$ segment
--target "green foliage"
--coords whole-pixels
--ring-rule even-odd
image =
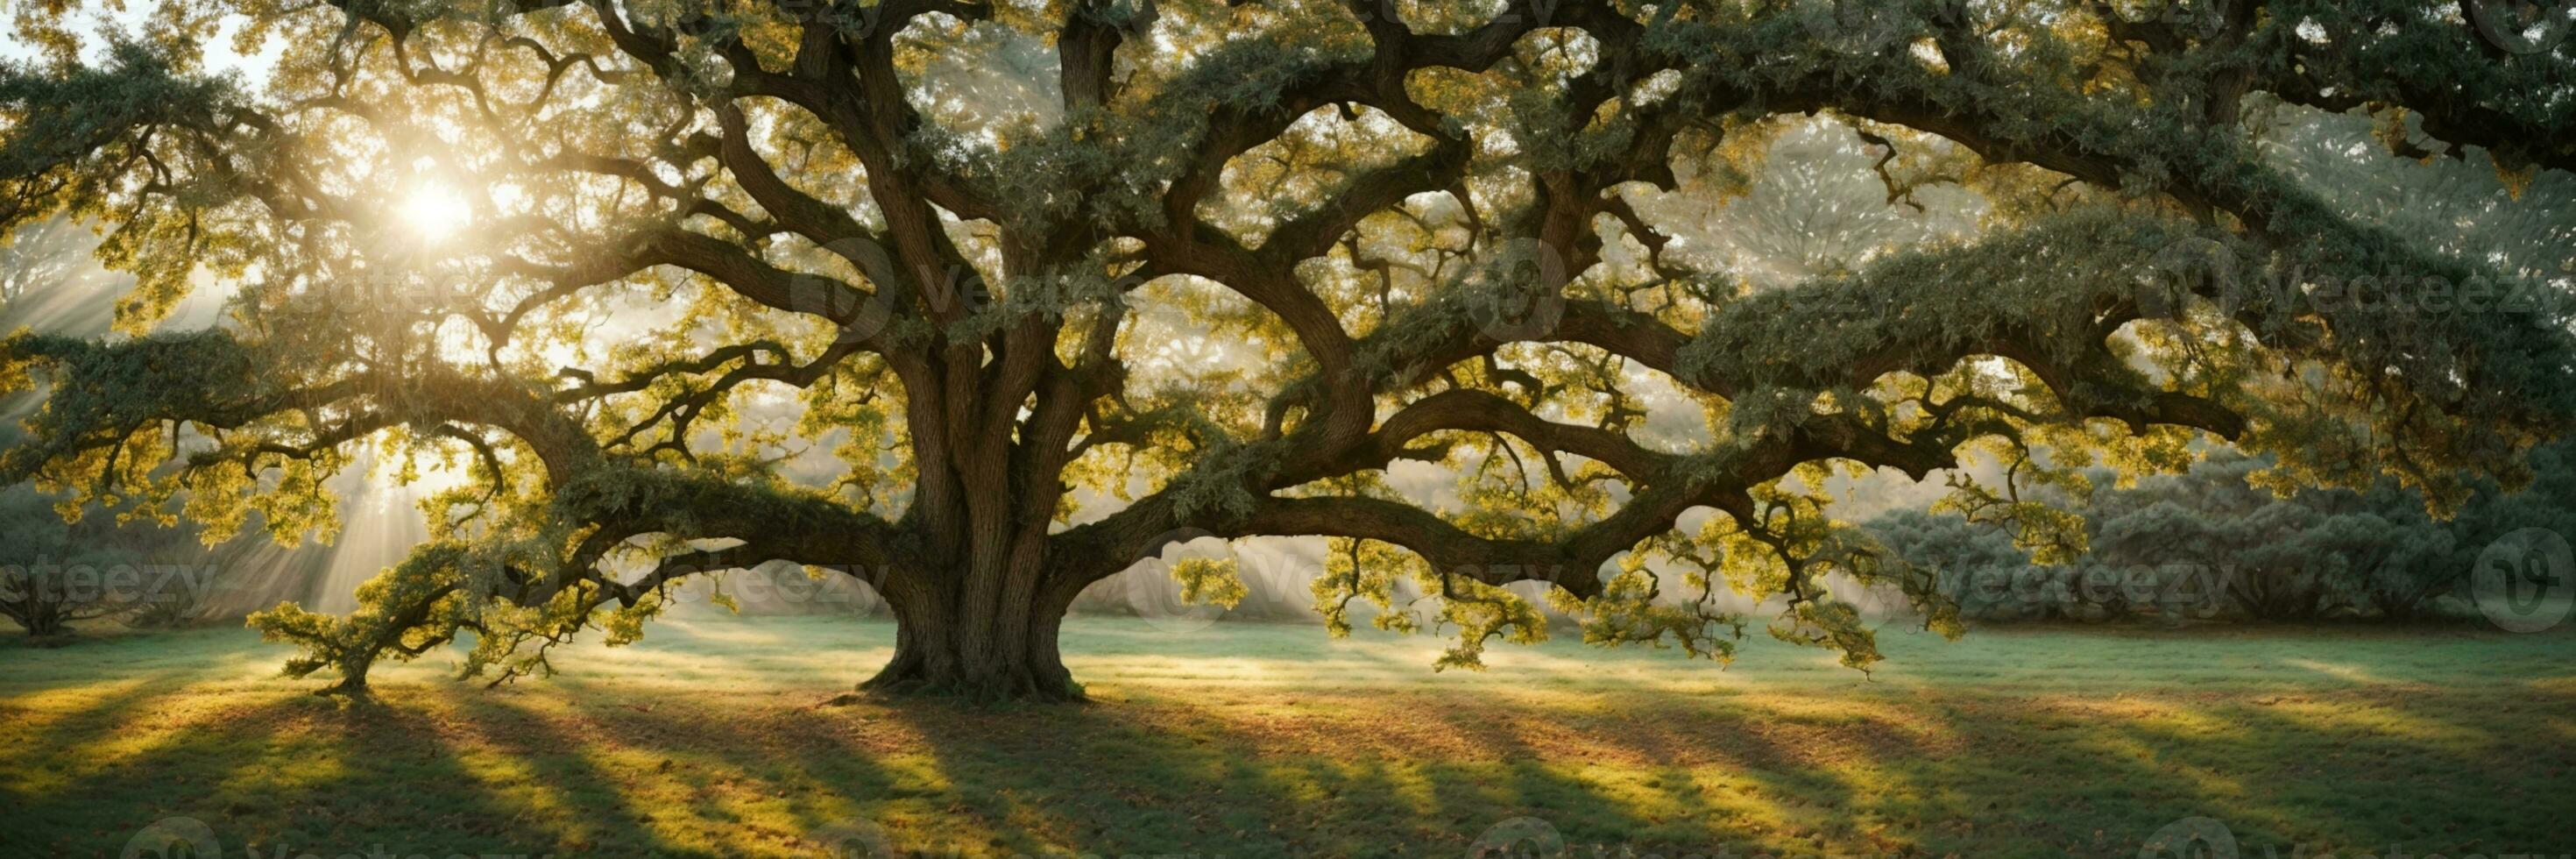
[[[1867,522],[1866,529],[1906,564],[1931,572],[1968,618],[1984,621],[2158,618],[2173,622],[2223,617],[2267,622],[2361,616],[2402,621],[2427,616],[2464,584],[2479,552],[2496,539],[2521,528],[2568,529],[2576,497],[2568,494],[2567,445],[2559,442],[2532,452],[2537,481],[2521,491],[2507,491],[2491,481],[2469,477],[2473,492],[2450,519],[2432,517],[2424,494],[2386,478],[2361,491],[2312,487],[2284,497],[2267,488],[2273,461],[2222,449],[2183,473],[2142,478],[2131,487],[2107,487],[2081,494],[2048,493],[2042,503],[2077,516],[2086,550],[2044,559],[2017,546],[2009,529],[1967,518],[1902,511]]]
[[[1182,586],[1181,597],[1185,603],[1210,605],[1231,609],[1240,603],[1247,591],[1238,574],[1234,560],[1191,557],[1182,559],[1171,567],[1171,574]]]
[[[381,655],[390,652],[407,659],[452,640],[477,605],[467,588],[472,552],[455,543],[436,543],[416,548],[402,563],[364,582],[358,589],[359,609],[341,616],[319,615],[290,602],[250,616],[247,624],[261,632],[263,640],[298,645],[304,653],[289,660],[283,668],[285,676],[302,677],[327,669],[338,673],[350,687],[363,687],[367,671]]]
[[[1547,638],[1547,606],[1576,617],[1588,642],[1649,644],[1722,660],[1751,623],[1864,668],[1881,658],[1859,598],[1892,588],[1945,635],[1976,609],[1835,516],[1831,482],[1880,469],[1949,482],[1942,504],[2042,564],[2067,565],[2186,528],[2261,560],[2264,612],[2367,599],[2399,612],[2444,546],[2398,499],[2462,516],[2531,477],[2521,455],[2576,425],[2563,177],[2572,155],[2565,53],[2483,49],[2465,20],[2400,2],[2270,4],[2201,29],[2139,17],[2135,4],[1902,2],[1857,34],[1808,3],[1546,4],[1403,4],[1394,18],[1318,3],[862,5],[818,15],[774,3],[512,6],[178,3],[88,67],[60,27],[32,24],[47,60],[0,71],[0,233],[65,217],[109,227],[99,260],[137,278],[111,340],[25,333],[0,344],[0,389],[47,392],[29,439],[0,454],[0,477],[200,520],[217,540],[257,518],[280,541],[337,529],[326,479],[363,460],[429,481],[432,542],[370,581],[346,618],[281,605],[256,622],[305,650],[290,672],[336,671],[354,687],[375,659],[475,637],[465,671],[502,680],[550,671],[547,652],[588,629],[631,643],[684,579],[780,561],[847,572],[911,616],[1044,634],[1053,613],[1179,531],[1330,540],[1315,603],[1337,635],[1365,603],[1381,628],[1455,635],[1439,667],[1481,667],[1486,643]],[[2159,493],[2215,437],[2262,459],[2261,490],[2335,486],[2373,501],[2355,512],[2231,499],[2227,523],[2172,507],[2073,509]],[[2512,230],[2436,229],[2368,190],[2404,158],[2324,159],[2354,134],[2407,159],[2445,154],[2495,177],[2449,223],[2512,210]],[[257,92],[198,70],[216,11],[285,46]],[[1079,694],[1042,647],[970,679],[1005,693]],[[213,331],[149,330],[197,282],[230,290]],[[2508,274],[2548,285],[2527,307],[2463,307],[2455,290]],[[1182,567],[1191,598],[1240,600],[1240,576],[1202,563]],[[1994,544],[1927,535],[1914,544],[2004,556]],[[2329,597],[2327,581],[2381,582]]]

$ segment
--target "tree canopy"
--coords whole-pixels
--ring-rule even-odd
[[[1834,471],[1950,475],[1949,505],[1999,523],[2042,556],[2085,532],[2033,488],[2188,467],[2208,438],[2268,456],[2277,485],[2409,483],[2440,511],[2467,496],[2466,474],[2523,480],[2520,452],[2565,430],[2572,407],[2564,271],[2390,223],[2265,151],[2281,112],[2366,115],[2383,130],[2373,158],[2486,163],[2514,189],[2576,162],[2568,22],[2503,3],[2394,0],[1743,2],[1300,0],[488,0],[190,0],[88,62],[73,34],[39,17],[26,27],[49,55],[0,74],[0,225],[67,217],[107,227],[99,258],[135,276],[114,337],[12,336],[0,381],[48,392],[0,477],[183,510],[218,538],[253,516],[283,538],[336,527],[325,480],[373,446],[447,482],[427,506],[434,539],[364,586],[358,611],[332,618],[284,604],[253,623],[304,650],[289,672],[333,671],[359,689],[371,662],[475,638],[467,670],[507,678],[546,669],[545,648],[590,627],[630,641],[682,578],[784,560],[864,580],[899,622],[897,654],[871,688],[1078,698],[1055,648],[1059,617],[1081,590],[1181,541],[1301,534],[1335,541],[1317,603],[1335,625],[1406,578],[1441,596],[1436,616],[1379,615],[1456,634],[1444,664],[1474,665],[1488,640],[1545,635],[1543,616],[1504,585],[1540,581],[1597,643],[1649,642],[1722,658],[1748,621],[1868,665],[1874,640],[1830,579],[1903,588],[1945,632],[1958,620],[1932,580],[1829,515]],[[1846,213],[1738,225],[1741,241],[1800,241],[1831,228],[1850,246],[1782,273],[1716,263],[1677,222],[1764,186],[1810,194],[1761,158],[1786,134],[1868,155],[1891,208],[1968,198],[1972,215],[1939,230]],[[204,73],[206,43],[225,21],[284,47],[262,83]],[[217,328],[157,330],[179,296],[233,289]],[[1223,564],[1182,564],[1198,592],[1225,593]],[[1716,608],[1728,589],[1770,600],[1757,618]]]

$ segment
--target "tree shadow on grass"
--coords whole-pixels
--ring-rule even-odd
[[[62,698],[58,689],[11,703],[5,853],[114,854],[135,831],[165,815],[203,819],[230,849],[323,853],[637,855],[824,855],[816,831],[847,823],[908,851],[1010,854],[1455,855],[1498,823],[1534,817],[1578,850],[1649,854],[2134,855],[2150,833],[2181,816],[2217,817],[2249,845],[2504,852],[2569,850],[2543,806],[2564,796],[2576,766],[2563,715],[2576,700],[2563,685],[2318,685],[2276,693],[2014,694],[1967,688],[1753,684],[1732,694],[1390,689],[1116,687],[1110,705],[997,708],[918,700],[813,708],[833,687],[732,688],[599,682],[578,674],[496,690],[451,683],[383,683],[373,704],[345,707],[274,684],[185,683],[179,671],[161,670]]]
[[[11,841],[35,847],[39,855],[116,855],[136,833],[164,818],[184,817],[206,823],[226,852],[337,855],[383,849],[397,853],[535,854],[549,852],[559,840],[558,821],[530,818],[477,787],[480,778],[443,744],[444,726],[425,714],[416,694],[405,689],[388,702],[351,706],[294,691],[245,694],[202,706],[194,718],[172,725],[141,716],[150,704],[181,704],[193,693],[181,686],[135,702],[118,714],[96,709],[63,720],[93,729],[44,751],[48,767],[84,767],[110,756],[114,763],[93,767],[55,789],[15,798]],[[147,729],[155,735],[139,748],[123,748],[119,736]]]

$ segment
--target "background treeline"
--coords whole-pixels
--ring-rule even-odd
[[[2481,553],[2500,538],[2529,527],[2570,534],[2570,510],[2576,508],[2576,447],[2560,442],[2533,450],[2534,482],[2514,493],[2485,482],[2448,521],[2429,516],[2423,496],[2386,478],[2366,491],[2310,489],[2285,498],[2247,480],[2268,463],[2230,451],[2217,451],[2185,473],[2142,478],[2131,488],[2113,487],[2108,472],[2098,475],[2088,497],[2055,499],[2085,515],[2088,547],[2074,563],[2040,566],[2015,545],[2006,529],[1953,515],[1898,510],[1862,525],[1898,557],[1938,572],[1943,588],[1970,621],[2107,620],[2122,619],[2296,621],[2348,618],[2403,620],[2472,612],[2467,603],[2469,577]]]
[[[92,504],[81,510],[77,522],[66,522],[57,509],[62,497],[22,484],[0,486],[0,614],[36,639],[57,638],[103,622],[149,627],[232,621],[283,598],[308,598],[329,557],[321,551],[291,552],[273,544],[255,521],[233,540],[210,548],[192,523],[165,521],[157,512],[134,518]],[[28,329],[79,336],[109,335],[114,300],[130,282],[99,269],[92,253],[99,236],[86,226],[58,219],[31,225],[0,246],[0,333]],[[0,398],[0,449],[18,443],[25,435],[21,425],[41,404],[41,390]],[[179,316],[200,326],[212,318],[212,300],[200,300]]]
[[[2529,527],[2576,534],[2576,444],[2560,443],[2533,450],[2534,482],[2516,492],[2482,484],[2449,520],[2433,518],[2420,494],[2387,479],[2365,491],[2310,489],[2285,498],[2247,479],[2267,463],[2221,448],[2185,473],[2141,478],[2130,488],[2117,487],[2108,471],[2094,474],[2090,494],[2047,499],[2084,516],[2088,547],[2071,564],[2039,565],[2014,544],[2007,528],[1910,506],[1860,523],[1894,558],[1931,570],[1971,622],[2163,620],[2298,621],[2355,618],[2402,620],[2475,612],[2467,601],[2467,581],[2481,553],[2500,538]],[[78,524],[63,523],[50,496],[17,485],[0,489],[0,613],[35,636],[61,635],[83,620],[152,626],[235,621],[245,612],[310,592],[325,574],[314,554],[279,550],[253,527],[231,543],[207,548],[193,528],[118,523],[108,511],[91,510]],[[850,578],[779,564],[692,584],[682,602],[699,603],[716,594],[748,614],[881,614],[878,597]],[[1313,621],[1313,579],[1324,567],[1319,547],[1300,541],[1247,541],[1234,547],[1245,594],[1231,610],[1198,609],[1226,621]],[[1146,564],[1092,587],[1075,608],[1080,614],[1137,615],[1141,604],[1172,611],[1176,585],[1155,565]],[[1876,603],[1879,614],[1903,614],[1899,600]],[[1424,600],[1416,588],[1401,588],[1400,601]]]
[[[229,541],[210,547],[201,540],[201,531],[187,522],[164,524],[158,516],[128,517],[93,504],[81,510],[77,522],[67,522],[57,508],[61,498],[22,484],[0,487],[0,613],[34,638],[47,639],[71,634],[87,622],[115,622],[130,626],[165,627],[233,620],[282,596],[300,596],[305,584],[319,576],[320,554],[282,552],[255,526]],[[0,446],[16,432],[13,420],[0,429]]]
[[[2071,564],[2041,565],[2014,545],[2008,528],[1910,506],[1860,523],[1893,557],[1934,572],[1971,622],[2163,620],[2301,621],[2352,618],[2406,620],[2471,613],[2466,586],[2481,553],[2500,538],[2529,527],[2576,535],[2576,444],[2560,443],[2533,450],[2534,482],[2515,493],[2485,483],[2447,520],[2431,517],[2422,496],[2387,479],[2365,491],[2311,489],[2283,498],[2247,479],[2267,463],[2222,448],[2183,474],[2150,476],[2120,489],[2107,471],[2095,475],[2090,494],[2049,498],[2050,503],[2083,513],[2088,547]],[[90,509],[78,524],[62,522],[53,497],[16,485],[0,489],[0,613],[34,636],[62,636],[83,620],[149,626],[228,622],[282,598],[305,598],[325,576],[323,555],[278,549],[253,527],[229,543],[208,548],[193,527],[117,522],[113,512]],[[746,614],[881,614],[878,597],[850,578],[779,564],[695,583],[682,602],[698,603],[718,593]],[[1227,621],[1312,621],[1312,580],[1324,567],[1318,548],[1296,540],[1236,545],[1244,597],[1229,610],[1199,609]],[[1135,615],[1144,604],[1169,612],[1179,600],[1162,568],[1147,564],[1092,587],[1075,608],[1080,614]],[[1899,600],[1875,603],[1880,614],[1904,613]],[[1424,599],[1415,588],[1400,588],[1403,602]]]

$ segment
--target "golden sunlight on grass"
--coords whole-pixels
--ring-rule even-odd
[[[233,850],[308,852],[815,855],[817,829],[864,820],[906,850],[1284,855],[1454,855],[1490,826],[1518,816],[1545,820],[1574,844],[1649,852],[2133,855],[2149,832],[2186,815],[2221,817],[2246,844],[2457,852],[2543,850],[2566,842],[2547,804],[2576,782],[2565,714],[2576,701],[2569,635],[2306,632],[2160,637],[2151,633],[1990,632],[1948,645],[1926,636],[1891,635],[1889,663],[1873,677],[1817,667],[1815,652],[1756,641],[1730,670],[1645,651],[1597,651],[1566,642],[1494,651],[1492,673],[1429,672],[1435,642],[1368,634],[1335,643],[1311,627],[1236,625],[1177,635],[1127,621],[1076,619],[1065,631],[1068,661],[1099,703],[1076,707],[986,709],[938,703],[815,706],[888,658],[890,626],[829,618],[737,618],[691,614],[657,627],[641,646],[562,653],[563,676],[490,691],[442,679],[448,656],[378,673],[376,704],[345,708],[271,674],[277,649],[235,629],[93,640],[55,651],[0,647],[0,801],[22,811],[13,844],[48,853],[112,853],[137,829],[169,815],[205,820]]]

